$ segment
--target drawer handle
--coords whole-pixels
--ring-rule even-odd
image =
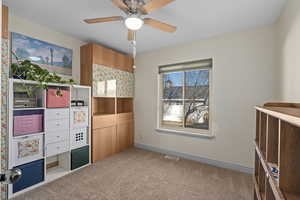
[[[60,149],[59,145],[58,147],[55,148]]]
[[[60,126],[60,123],[56,123],[56,126]]]
[[[60,138],[60,136],[57,136],[57,138]]]
[[[56,113],[56,115],[60,115],[60,113]]]

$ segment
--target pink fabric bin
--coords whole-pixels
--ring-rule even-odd
[[[70,103],[70,91],[65,90],[61,90],[62,94],[62,96],[57,96],[56,94],[57,90],[55,89],[48,89],[47,94],[47,107],[50,108],[58,108],[69,107]]]
[[[14,116],[14,126],[13,135],[16,136],[24,135],[34,133],[42,132],[43,130],[43,115],[41,114],[35,114],[33,115],[28,115],[18,116]]]

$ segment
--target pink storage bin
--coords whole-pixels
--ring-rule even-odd
[[[28,115],[18,116],[14,116],[14,126],[13,135],[16,136],[24,135],[34,133],[42,132],[43,130],[43,115],[41,114],[35,114],[33,115]]]
[[[70,103],[70,91],[65,90],[61,90],[62,94],[62,96],[57,96],[56,94],[57,90],[55,89],[48,89],[47,94],[47,107],[50,108],[58,108],[69,107]]]

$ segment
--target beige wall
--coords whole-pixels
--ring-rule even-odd
[[[288,0],[286,5],[278,22],[277,28],[278,38],[278,51],[280,60],[279,60],[281,79],[281,98],[283,101],[294,102],[300,102],[300,88],[299,90],[300,82],[300,0]]]
[[[84,42],[72,37],[56,31],[45,26],[39,25],[40,24],[35,24],[25,19],[15,16],[12,12],[9,17],[9,29],[11,32],[15,32],[38,39],[51,43],[64,47],[68,48],[73,49],[73,67],[72,76],[74,80],[78,83],[80,82],[80,46],[86,43]]]
[[[169,150],[220,161],[241,165],[247,167],[252,167],[254,154],[253,147],[253,143],[255,128],[255,118],[253,105],[262,104],[267,101],[276,100],[278,97],[278,77],[276,63],[275,44],[274,46],[275,36],[274,28],[270,26],[226,35],[182,45],[174,46],[150,52],[143,53],[138,55],[137,59],[135,99],[135,142]],[[213,70],[212,93],[213,97],[211,105],[212,111],[212,128],[213,134],[217,136],[213,139],[196,138],[171,134],[158,133],[155,131],[157,116],[157,80],[158,66],[166,64],[197,60],[208,58],[213,58],[214,65]]]

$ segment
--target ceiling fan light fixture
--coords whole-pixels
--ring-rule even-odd
[[[135,15],[132,15],[128,17],[125,20],[125,24],[127,28],[134,31],[138,30],[142,27],[144,23],[143,18],[142,20],[139,16]]]

